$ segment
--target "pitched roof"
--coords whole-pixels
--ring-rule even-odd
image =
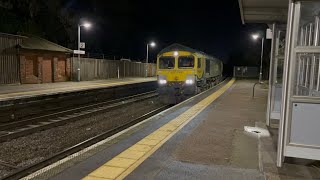
[[[5,33],[0,32],[0,37],[6,37],[19,39],[26,38],[25,36],[11,34]]]
[[[198,53],[208,57],[215,58],[201,51],[199,51],[189,47],[176,43],[173,44],[165,48],[158,53],[161,54],[168,52],[175,51],[185,51],[193,53]]]
[[[271,24],[275,22],[286,23],[287,19],[288,11],[288,7],[289,3],[288,0],[238,0],[239,8],[240,6],[240,11],[241,19],[243,24],[248,23],[271,23]]]
[[[32,35],[26,34],[22,34],[28,38],[26,38],[23,39],[21,45],[20,43],[21,48],[25,49],[38,50],[52,51],[59,52],[71,53],[73,52],[72,50],[62,46],[54,43],[42,38]]]

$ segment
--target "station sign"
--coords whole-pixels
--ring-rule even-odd
[[[270,28],[266,30],[266,39],[273,39],[273,33],[271,29]]]
[[[85,53],[85,51],[81,50],[73,50],[73,53],[76,54],[84,55]]]
[[[79,47],[81,49],[85,49],[85,42],[80,42]]]

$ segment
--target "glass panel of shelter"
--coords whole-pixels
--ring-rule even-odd
[[[277,66],[276,73],[276,79],[275,83],[278,84],[282,84],[283,74],[284,57],[285,51],[285,40],[286,36],[285,31],[279,30],[277,35],[275,56],[276,66]]]
[[[283,69],[284,62],[285,44],[286,32],[282,26],[280,25],[276,25],[275,30],[275,37],[274,58],[273,73],[272,77],[271,102],[271,107],[270,118],[273,119],[280,119],[281,101],[282,95],[281,90],[282,92]],[[267,124],[269,124],[268,121]]]
[[[320,30],[319,32],[320,24],[320,13],[319,15],[320,4],[316,2],[304,2],[301,6],[301,14],[299,36],[297,46],[307,51],[305,52],[300,52],[296,54],[296,72],[295,83],[296,85],[294,95],[297,96],[320,97],[320,62],[320,53],[317,51],[311,52],[307,50],[315,47],[319,47],[319,42]]]

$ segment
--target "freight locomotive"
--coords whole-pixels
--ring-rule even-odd
[[[218,59],[204,53],[182,45],[180,44],[174,44],[160,51],[157,57],[157,78],[159,86],[158,91],[160,98],[159,98],[162,103],[171,104],[175,104],[180,102],[202,91],[219,83],[222,79],[223,65],[222,61]]]

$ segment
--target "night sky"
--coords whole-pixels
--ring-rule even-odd
[[[214,3],[206,0],[160,0],[156,1],[142,0],[124,0],[106,1],[72,0],[67,3],[69,8],[80,14],[82,18],[93,23],[93,27],[89,30],[82,30],[82,38],[87,44],[87,51],[92,52],[103,52],[110,56],[123,56],[124,58],[139,59],[145,59],[146,43],[152,41],[157,42],[157,47],[150,50],[150,59],[155,59],[158,52],[163,48],[173,43],[180,43],[222,59],[226,63],[233,54],[239,54],[252,51],[258,52],[256,55],[259,56],[258,44],[250,39],[250,33],[258,31],[265,31],[266,25],[242,25],[237,0],[226,0]]]
[[[254,42],[251,38],[251,34],[257,32],[264,33],[267,26],[263,24],[249,24],[243,25],[241,21],[238,0],[209,1],[204,0],[94,0],[0,0],[0,32],[10,33],[14,34],[18,32],[33,34],[42,37],[66,47],[73,49],[77,49],[77,23],[87,21],[92,23],[92,28],[87,30],[82,27],[81,34],[82,41],[86,42],[86,52],[93,56],[104,53],[107,59],[116,59],[125,58],[144,62],[146,57],[146,44],[152,41],[157,42],[157,47],[150,50],[150,61],[155,60],[157,53],[167,46],[175,43],[179,43],[204,52],[220,59],[231,66],[236,65],[242,65],[259,66],[261,42]],[[268,63],[270,39],[266,43],[265,63]]]

